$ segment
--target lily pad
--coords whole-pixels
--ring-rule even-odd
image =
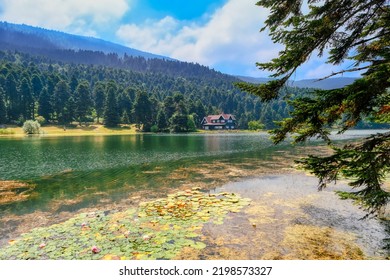
[[[190,247],[197,250],[202,250],[208,245],[198,241],[204,224],[207,223],[222,224],[228,212],[239,212],[244,206],[249,205],[250,200],[244,199],[237,195],[229,193],[222,193],[209,195],[201,192],[197,189],[193,189],[168,195],[167,198],[141,203],[138,208],[131,208],[123,212],[107,211],[80,214],[62,223],[43,228],[38,228],[22,235],[18,239],[10,240],[8,245],[0,249],[0,259],[102,259],[106,260],[133,259],[172,259],[184,249]]]

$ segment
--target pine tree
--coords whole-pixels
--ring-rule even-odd
[[[284,93],[280,90],[299,67],[314,54],[322,55],[329,49],[328,63],[335,65],[341,64],[347,58],[354,61],[351,68],[330,74],[323,79],[347,72],[363,72],[362,76],[352,84],[340,89],[328,90],[317,90],[306,96],[290,99],[289,104],[292,108],[291,117],[280,122],[278,128],[272,131],[274,143],[279,143],[285,139],[288,134],[294,134],[295,142],[301,142],[313,137],[321,137],[331,146],[330,128],[338,125],[340,134],[354,127],[363,119],[389,119],[390,111],[390,51],[389,47],[390,37],[390,10],[389,1],[383,0],[368,1],[364,0],[348,1],[319,1],[309,0],[308,10],[302,7],[303,2],[299,0],[261,0],[256,4],[271,10],[262,30],[268,29],[273,42],[285,45],[284,50],[280,51],[279,56],[270,62],[258,63],[260,69],[271,71],[276,80],[260,85],[240,83],[238,87],[260,97],[264,101],[272,100]],[[325,157],[311,156],[299,162],[319,178],[319,189],[326,187],[328,183],[335,181],[342,176],[351,179],[350,185],[356,189],[351,196],[360,201],[370,214],[374,214],[390,201],[390,192],[383,188],[383,183],[390,170],[390,132],[383,132],[364,139],[359,143],[337,148],[333,147],[333,155]]]
[[[20,109],[21,105],[20,96],[17,86],[16,79],[13,73],[8,73],[7,77],[6,75],[5,85],[4,89],[6,93],[6,97],[8,105],[8,111],[7,115],[10,121],[15,120],[17,120],[20,115]]]
[[[99,120],[101,116],[102,116],[104,112],[105,94],[105,87],[103,83],[102,82],[98,82],[95,86],[93,93],[94,104],[95,112],[96,110],[97,123],[99,123]]]
[[[157,116],[157,123],[158,131],[163,132],[167,131],[168,129],[168,122],[167,120],[163,109],[160,109]]]
[[[7,121],[7,113],[5,101],[5,93],[2,87],[0,85],[0,124],[5,124]]]
[[[21,81],[20,90],[19,90],[21,97],[21,113],[26,120],[33,119],[34,119],[34,108],[35,106],[33,97],[30,84],[28,80],[25,78]]]
[[[144,91],[139,91],[136,96],[133,106],[133,112],[134,118],[136,123],[139,128],[143,127],[142,128],[143,131],[149,132],[153,124],[152,121],[153,121],[152,114],[153,116],[153,111],[152,104],[146,92]]]
[[[41,78],[37,74],[33,74],[32,78],[31,79],[32,95],[33,93],[34,100],[38,100],[39,96],[43,89],[43,86]]]
[[[110,127],[114,127],[118,125],[120,121],[119,111],[118,108],[118,104],[116,96],[117,91],[117,87],[114,81],[111,81],[107,84],[106,89],[106,96],[104,106],[104,122],[105,126]]]
[[[55,112],[57,117],[57,121],[61,124],[66,124],[69,119],[69,113],[65,112],[68,110],[66,105],[68,102],[71,96],[70,92],[70,88],[65,80],[60,80],[56,85],[54,91],[53,98],[54,108],[54,112]]]
[[[77,103],[74,97],[75,96],[70,95],[70,96],[66,102],[63,110],[63,124],[68,124],[72,122],[73,121],[76,114],[77,108]]]
[[[175,100],[179,101],[176,105],[176,110],[172,117],[171,117],[169,121],[170,125],[170,130],[173,132],[188,132],[189,130],[188,126],[189,122],[188,117],[188,111],[185,104],[184,99],[178,98],[174,99]]]
[[[75,117],[79,122],[81,126],[81,123],[86,117],[90,112],[92,107],[92,102],[89,83],[85,80],[83,80],[77,85],[74,96],[75,96]]]
[[[120,113],[122,116],[123,123],[127,123],[126,124],[130,123],[130,119],[132,108],[132,101],[129,94],[129,89],[126,89],[119,94],[118,100],[118,104]]]
[[[51,103],[50,101],[51,99],[49,94],[47,88],[43,88],[39,96],[38,105],[39,103],[38,110],[38,114],[43,117],[44,117],[46,121],[50,121],[51,119],[51,113],[53,112]]]

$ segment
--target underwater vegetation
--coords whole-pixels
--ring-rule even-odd
[[[24,260],[33,259],[103,259],[107,260],[112,259],[173,259],[185,248],[201,250],[207,246],[201,240],[201,232],[205,223],[222,224],[228,214],[240,212],[242,208],[250,204],[250,199],[242,198],[238,194],[223,192],[214,194],[204,193],[196,188],[190,190],[180,191],[169,195],[165,198],[141,203],[138,208],[134,207],[122,212],[108,211],[99,211],[80,214],[64,222],[47,227],[36,228],[14,240],[10,240],[6,246],[0,251],[0,259],[20,259]]]

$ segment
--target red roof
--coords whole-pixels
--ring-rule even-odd
[[[231,118],[232,120],[236,120],[234,116],[235,115],[229,114],[222,114],[218,115],[210,115],[204,118],[205,120],[206,118],[206,123],[203,124],[206,125],[220,125],[224,123],[212,123],[212,120],[218,120],[222,117],[225,120],[227,120]]]

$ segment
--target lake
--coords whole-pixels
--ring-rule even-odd
[[[220,240],[220,245],[212,242],[224,235],[231,240],[241,240],[235,244],[236,248],[246,248],[239,256],[244,259],[277,258],[317,258],[302,253],[296,244],[297,236],[305,236],[317,229],[319,233],[334,239],[350,239],[351,244],[356,244],[357,251],[349,250],[343,258],[357,258],[363,255],[370,258],[382,258],[389,253],[382,249],[388,233],[388,224],[376,220],[360,221],[364,213],[349,201],[340,201],[331,189],[318,193],[316,189],[316,179],[293,170],[293,160],[310,152],[320,153],[327,150],[321,142],[315,141],[305,145],[291,146],[287,143],[274,147],[266,133],[241,134],[236,132],[216,134],[187,134],[183,135],[161,134],[146,134],[111,136],[51,137],[0,138],[0,180],[21,183],[2,190],[7,197],[0,206],[0,245],[36,227],[48,226],[65,221],[79,213],[102,210],[124,211],[146,200],[157,199],[173,192],[197,187],[206,192],[217,192],[221,190],[238,193],[252,200],[252,204],[241,214],[230,217],[224,225],[213,226],[208,224],[203,229],[203,240],[209,246],[202,252],[189,252],[185,257],[182,252],[177,258],[209,259],[213,257],[227,259],[237,256],[235,247],[226,240]],[[342,141],[368,135],[371,131],[354,131],[342,136],[336,136]],[[262,229],[250,227],[244,232],[240,231],[250,219],[257,225],[265,225]],[[253,251],[253,246],[245,246],[258,240],[261,250]],[[344,183],[337,186],[341,190],[348,190]],[[285,248],[290,248],[288,252],[279,249],[282,243]],[[329,228],[333,229],[331,233],[325,231]]]

